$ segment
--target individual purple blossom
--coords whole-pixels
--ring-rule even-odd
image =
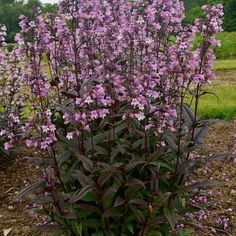
[[[215,224],[218,226],[222,227],[223,229],[227,229],[229,226],[229,219],[224,216],[222,216],[218,217],[215,221]]]
[[[5,142],[4,145],[4,149],[7,150],[12,149],[13,145],[14,144],[10,141],[11,142]]]
[[[0,24],[0,46],[4,45],[5,43],[6,32],[7,30],[5,25]]]

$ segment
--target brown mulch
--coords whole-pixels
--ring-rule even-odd
[[[31,167],[29,163],[21,158],[13,155],[14,156],[6,158],[5,157],[6,161],[1,163],[0,170],[0,235],[3,235],[4,230],[11,230],[11,234],[10,232],[9,235],[22,236],[32,236],[32,228],[34,224],[34,219],[30,215],[26,208],[27,202],[24,201],[18,202],[15,201],[15,197],[18,192],[25,186],[26,181],[33,177],[35,169]]]
[[[215,223],[216,219],[222,216],[229,219],[229,227],[227,228],[228,234],[225,234],[221,232],[212,233],[212,231],[208,230],[205,232],[198,231],[192,235],[197,236],[211,236],[215,235],[219,236],[228,235],[236,236],[236,164],[234,164],[232,160],[228,159],[229,160],[220,161],[212,163],[212,162],[207,165],[196,174],[195,178],[204,179],[210,178],[219,180],[225,183],[223,185],[215,186],[212,190],[216,195],[210,198],[211,201],[215,201],[217,205],[210,209],[210,214],[206,220],[202,220],[203,225],[211,227]],[[233,135],[236,134],[236,120],[231,122],[225,122],[216,124],[211,126],[208,135],[206,139],[206,143],[210,145],[214,151],[214,153],[227,152],[229,149],[229,144],[231,141]],[[214,154],[208,150],[204,150],[204,154]],[[219,228],[219,226],[215,225]]]

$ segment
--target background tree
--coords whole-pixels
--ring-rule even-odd
[[[236,0],[225,0],[224,7],[225,8],[224,13],[225,11],[224,27],[226,31],[236,31]]]
[[[236,0],[184,0],[184,4],[186,9],[186,18],[184,19],[184,23],[187,24],[193,23],[194,19],[198,17],[198,18],[202,18],[203,14],[203,12],[201,8],[202,5],[206,4],[210,4],[223,3],[224,7],[224,30],[227,31],[231,32],[232,31],[236,31]]]
[[[32,12],[36,7],[40,7],[41,8],[43,13],[48,12],[54,12],[57,8],[57,4],[43,4],[38,0],[29,0],[25,5],[23,0],[22,1],[10,0],[0,0],[0,24],[2,24],[6,25],[7,29],[7,35],[6,42],[9,43],[14,43],[14,39],[16,34],[19,30],[19,25],[18,27],[19,21],[19,17],[21,14],[25,15],[30,18],[31,18]]]

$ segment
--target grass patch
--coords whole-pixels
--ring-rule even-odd
[[[217,77],[213,80],[211,85],[206,86],[203,90],[215,94],[216,96],[208,94],[200,98],[199,108],[198,115],[205,118],[213,118],[229,120],[236,119],[236,58],[231,60],[218,60],[214,62],[214,69],[215,67]]]
[[[214,63],[214,69],[217,70],[236,70],[236,59],[229,59],[227,60],[216,60]]]
[[[213,95],[209,95],[209,94],[202,97],[201,97],[199,105],[198,115],[205,118],[213,118],[229,120],[234,119],[236,116],[236,86],[228,85],[218,85],[214,86],[215,85],[212,86],[207,88],[206,90],[213,93],[217,95],[219,99]]]

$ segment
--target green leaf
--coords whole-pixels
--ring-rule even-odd
[[[71,151],[67,151],[57,157],[59,167],[60,166],[65,162],[69,160],[72,154],[72,152]]]
[[[78,234],[78,236],[84,236],[82,235],[83,231],[82,229],[83,229],[82,221],[79,225],[77,224],[75,225],[76,229],[76,231]]]
[[[97,232],[90,235],[92,236],[104,236],[103,232],[99,231],[101,232]]]
[[[134,231],[133,223],[128,223],[127,226],[128,229],[133,235]]]
[[[132,149],[136,149],[140,146],[142,145],[143,141],[143,139],[140,139],[136,141],[132,144]]]
[[[164,212],[165,216],[169,223],[172,228],[174,228],[176,223],[177,218],[176,220],[175,208],[170,205],[169,205],[165,207],[164,208]]]
[[[163,194],[159,199],[157,203],[159,208],[165,205],[166,205],[170,198],[172,194],[171,192],[167,192]]]
[[[95,186],[94,188],[94,184],[89,184],[91,185],[88,185],[79,190],[78,193],[77,193],[73,196],[72,197],[72,202],[75,202],[81,199],[88,193],[94,190]]]
[[[162,233],[158,231],[154,231],[156,232],[151,232],[146,235],[148,236],[162,236]]]
[[[93,139],[93,144],[96,145],[100,143],[105,140],[107,136],[106,132],[100,132],[100,133],[94,136]],[[88,141],[87,139],[84,143],[86,151],[87,150],[91,150],[92,148],[91,136],[90,138],[89,136]]]
[[[94,146],[94,150],[95,150],[97,154],[105,156],[108,156],[109,152],[108,154],[108,151],[104,148],[100,146],[96,145]]]
[[[204,91],[204,93],[203,91],[200,95],[199,93],[199,97],[201,97],[207,95],[213,95],[216,99],[217,97],[218,102],[220,102],[220,99],[219,98],[215,93],[211,92]]]
[[[91,192],[88,192],[82,199],[83,201],[88,202],[96,202],[97,200],[97,199],[96,195]]]
[[[194,232],[194,230],[189,228],[185,229],[184,229],[177,232],[174,232],[170,233],[170,236],[188,236]]]
[[[106,191],[104,193],[102,197],[103,201],[104,207],[107,208],[111,207],[115,197],[116,193],[116,191],[117,191],[115,187],[111,186],[112,187],[108,187]]]
[[[101,217],[97,218],[95,218],[91,219],[87,218],[83,220],[83,226],[86,227],[93,228],[97,228],[95,229],[102,227],[102,224]]]
[[[116,134],[122,131],[127,128],[127,121],[125,120],[123,120],[121,121],[116,124],[115,131]]]
[[[131,209],[134,214],[137,218],[140,223],[144,224],[145,222],[145,217],[142,212],[138,209],[136,207],[132,206]]]

